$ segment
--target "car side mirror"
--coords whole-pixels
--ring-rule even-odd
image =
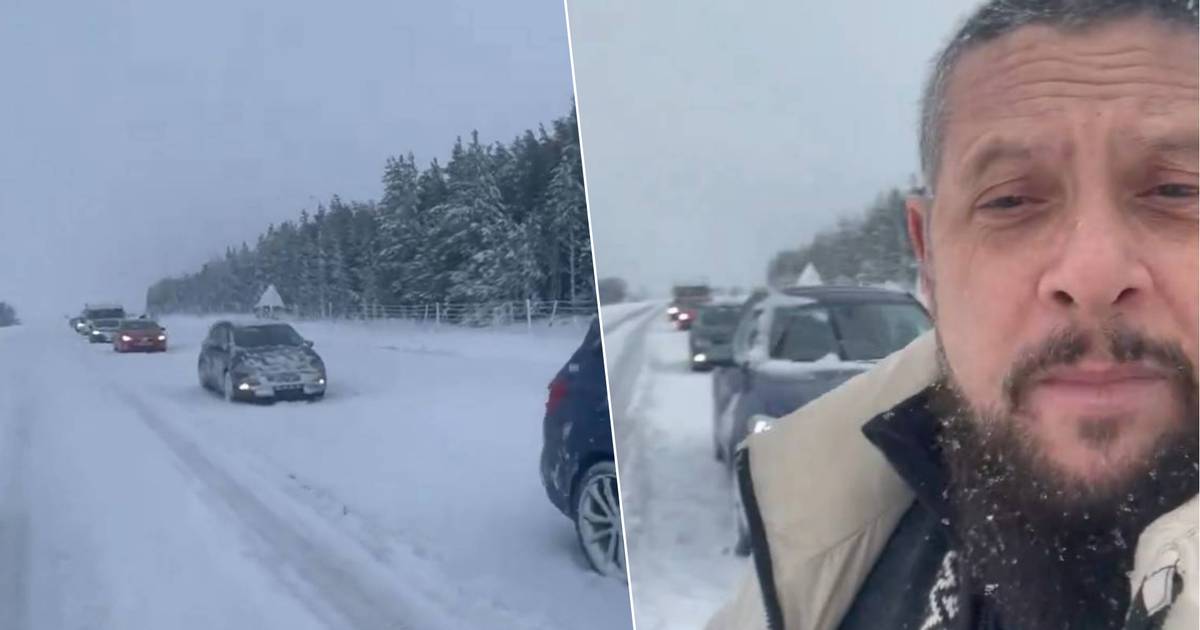
[[[315,344],[312,340],[306,340],[308,339],[304,340],[303,345],[308,348],[312,348]]]

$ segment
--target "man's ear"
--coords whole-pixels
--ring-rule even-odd
[[[908,196],[905,203],[907,226],[910,240],[918,266],[922,294],[928,304],[932,304],[933,285],[931,269],[932,255],[929,242],[930,214],[932,203],[929,197],[917,194]]]

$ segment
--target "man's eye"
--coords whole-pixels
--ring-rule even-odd
[[[1197,186],[1189,184],[1169,183],[1156,186],[1141,195],[1147,197],[1164,197],[1174,199],[1184,199],[1197,197],[1200,190]]]
[[[998,197],[989,200],[980,205],[981,208],[996,209],[1009,209],[1019,207],[1029,202],[1029,198],[1023,196],[1013,195],[1008,195],[1004,196]]]

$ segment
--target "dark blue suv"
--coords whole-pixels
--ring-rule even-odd
[[[574,522],[580,545],[591,567],[599,573],[625,579],[625,560],[620,507],[602,347],[598,318],[593,320],[582,344],[550,383],[544,422],[544,441],[540,467],[543,484],[552,503]]]
[[[793,287],[753,298],[746,306],[734,334],[731,360],[717,368],[713,375],[713,442],[716,458],[726,463],[731,477],[734,473],[734,455],[740,443],[750,434],[766,427],[759,425],[788,414],[870,368],[875,362],[898,350],[932,327],[929,317],[922,305],[908,293],[879,288],[839,286]],[[738,553],[748,552],[744,521],[739,517]],[[735,515],[742,516],[735,485]]]

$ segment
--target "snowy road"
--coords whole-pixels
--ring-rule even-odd
[[[89,345],[60,324],[0,329],[0,626],[6,630],[279,628],[294,629],[606,629],[631,627],[625,585],[587,572],[569,522],[550,506],[536,473],[546,384],[583,336],[579,327],[537,332],[424,330],[393,323],[370,325],[299,324],[329,366],[331,384],[327,399],[316,404],[231,405],[200,389],[195,370],[197,349],[208,323],[197,319],[166,321],[174,345],[167,355],[117,355],[106,345]]]
[[[610,380],[632,593],[638,630],[692,630],[702,627],[717,607],[730,596],[737,580],[749,564],[732,553],[734,528],[729,481],[724,466],[712,457],[710,375],[688,370],[686,332],[676,332],[666,319],[665,304],[657,304],[605,331],[605,342],[610,364]]]

